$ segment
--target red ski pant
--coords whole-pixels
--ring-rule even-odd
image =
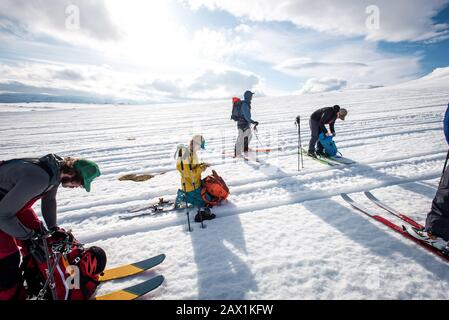
[[[24,299],[25,297],[23,293],[23,282],[20,273],[20,254],[17,240],[13,237],[0,230],[0,300]],[[35,212],[31,207],[37,199],[29,202],[24,208],[19,211],[16,215],[23,225],[31,229],[39,229],[41,224],[41,223]]]

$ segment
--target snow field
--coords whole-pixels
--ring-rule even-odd
[[[362,193],[368,190],[384,202],[423,223],[436,190],[447,150],[442,131],[442,118],[449,99],[447,81],[432,78],[428,80],[395,87],[291,97],[254,97],[253,118],[260,122],[259,137],[264,145],[282,149],[259,157],[260,162],[245,162],[222,156],[222,149],[232,151],[236,133],[235,124],[229,120],[231,101],[151,106],[125,106],[36,104],[0,106],[0,154],[2,159],[43,155],[48,153],[87,158],[98,162],[103,174],[93,183],[92,191],[59,189],[58,198],[58,221],[62,227],[72,230],[81,241],[101,246],[107,251],[109,267],[140,260],[164,252],[168,257],[160,266],[139,276],[106,284],[101,287],[100,293],[130,285],[155,274],[163,274],[167,279],[161,289],[144,297],[148,299],[449,299],[449,269],[446,263],[376,222],[351,209],[339,196],[341,192],[352,193],[354,199],[398,223],[392,216],[371,204]],[[130,208],[156,201],[159,197],[174,198],[179,187],[179,175],[175,170],[173,153],[179,143],[187,143],[193,134],[204,134],[207,150],[200,155],[228,182],[231,192],[227,203],[213,209],[218,218],[208,222],[205,230],[193,222],[194,212],[189,213],[195,230],[191,233],[186,232],[186,215],[184,211],[128,220],[119,219]],[[357,161],[355,165],[333,168],[304,157],[304,169],[297,171],[297,130],[294,123],[296,115],[301,115],[302,145],[308,147],[308,117],[316,108],[338,104],[350,110],[346,122],[338,121],[336,142],[344,156]],[[145,173],[160,174],[145,182],[118,181],[119,176],[128,173]],[[254,136],[252,146],[261,146]]]

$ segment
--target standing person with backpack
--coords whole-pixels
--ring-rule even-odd
[[[324,132],[325,136],[336,135],[334,126],[337,119],[344,120],[348,113],[346,109],[342,108],[338,105],[334,105],[333,107],[327,107],[316,110],[311,116],[309,122],[311,133],[311,138],[309,144],[308,155],[315,158],[319,155],[320,156],[325,156],[323,149],[323,147],[319,141],[319,134]],[[330,133],[326,128],[325,124],[329,125]],[[317,150],[315,149],[317,144]]]
[[[235,157],[241,157],[243,153],[249,151],[249,145],[251,141],[252,135],[251,124],[254,124],[256,128],[259,123],[251,119],[251,103],[254,93],[250,91],[246,91],[244,94],[244,101],[237,100],[239,101],[234,102],[232,115],[231,119],[237,122],[238,135],[235,146]]]
[[[62,158],[54,154],[50,154],[41,158],[17,159],[6,161],[0,161],[0,300],[24,299],[23,282],[19,268],[21,257],[16,240],[27,240],[34,237],[40,237],[45,229],[43,225],[32,208],[33,204],[40,199],[41,201],[42,215],[48,228],[54,236],[65,232],[57,227],[56,211],[57,207],[56,196],[60,184],[65,188],[74,188],[83,187],[89,192],[93,180],[100,175],[100,170],[94,162],[84,159]]]

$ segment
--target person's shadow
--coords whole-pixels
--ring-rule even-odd
[[[391,232],[383,230],[384,226],[368,219],[351,208],[343,205],[331,198],[325,198],[325,199],[306,201],[302,203],[307,210],[320,218],[323,222],[331,226],[355,242],[366,248],[378,256],[393,258],[398,254],[414,260],[435,276],[439,280],[449,285],[449,270],[446,263],[439,258],[432,254],[421,250],[420,247],[414,244],[410,246],[393,237],[394,232],[391,229]],[[388,185],[397,183],[409,190],[414,192],[433,197],[436,190],[428,186],[412,182],[405,184],[401,184],[401,178],[390,176],[367,165],[357,163],[353,166],[341,167],[342,170],[347,173],[361,174],[372,179],[376,179],[384,182]],[[258,165],[248,162],[248,165],[258,169],[261,165],[265,168],[261,172],[266,172],[268,179],[271,175],[278,176],[282,176],[282,183],[277,184],[277,187],[284,188],[286,194],[292,193],[288,186],[299,184],[297,180],[277,166],[270,164],[264,160],[258,159]],[[384,280],[396,272],[393,270],[381,270],[384,276]],[[309,188],[301,186],[301,192],[310,192]],[[389,243],[387,247],[378,243]],[[385,214],[388,219],[388,213]],[[325,242],[327,245],[331,242]]]
[[[246,243],[239,215],[231,215],[224,217],[227,221],[220,221],[220,225],[212,221],[204,221],[206,228],[202,229],[200,223],[193,222],[192,226],[194,230],[190,233],[192,242],[193,254],[197,269],[198,283],[198,294],[197,299],[247,299],[247,293],[250,291],[257,291],[257,284],[247,262],[240,258],[247,255]],[[229,203],[225,206],[228,208],[233,205]],[[226,227],[222,227],[225,222]],[[229,288],[233,288],[232,292]]]

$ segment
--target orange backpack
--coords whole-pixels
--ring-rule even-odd
[[[207,176],[202,182],[202,187],[201,194],[202,198],[207,204],[211,206],[215,205],[224,200],[228,197],[229,193],[229,189],[223,179],[217,174],[215,170],[212,170],[212,175]]]

